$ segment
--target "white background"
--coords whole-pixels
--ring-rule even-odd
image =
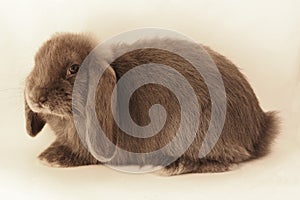
[[[23,1],[0,1],[0,135],[0,199],[81,199],[238,199],[300,199],[300,193],[300,136],[299,131],[300,105],[300,2],[296,0],[256,0],[234,1],[206,0],[198,1],[184,0],[119,1],[115,0],[97,1]],[[55,32],[91,32],[99,38],[104,39],[120,32],[144,26],[152,26],[171,29],[181,32],[225,55],[240,67],[247,76],[261,102],[262,107],[266,110],[278,110],[282,119],[282,130],[273,147],[273,152],[266,158],[246,163],[231,172],[219,174],[197,174],[166,178],[151,174],[126,174],[101,166],[93,166],[68,169],[49,168],[39,163],[36,156],[46,148],[55,138],[47,126],[35,139],[27,136],[24,128],[23,93],[24,79],[33,66],[33,57],[39,46]]]

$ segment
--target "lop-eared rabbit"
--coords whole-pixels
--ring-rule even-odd
[[[221,134],[212,150],[204,158],[199,158],[199,152],[211,118],[211,102],[208,88],[203,79],[190,63],[183,58],[170,52],[159,49],[148,48],[135,50],[122,55],[112,62],[101,78],[97,87],[95,108],[100,125],[104,127],[107,137],[115,145],[130,152],[140,153],[154,151],[163,147],[169,143],[175,135],[180,123],[180,105],[174,94],[165,87],[154,84],[145,85],[132,95],[129,106],[132,119],[137,125],[144,126],[150,123],[149,108],[155,104],[161,104],[165,109],[168,115],[163,128],[158,134],[148,138],[138,138],[127,134],[116,125],[111,111],[110,100],[112,91],[119,79],[131,69],[142,64],[153,63],[158,63],[172,67],[184,76],[190,83],[197,97],[200,114],[199,125],[195,138],[183,154],[173,162],[161,169],[164,174],[171,175],[190,173],[221,172],[230,170],[233,165],[246,161],[264,156],[269,152],[271,144],[278,132],[278,125],[277,118],[274,112],[264,112],[260,106],[255,94],[244,76],[232,62],[204,45],[203,47],[214,62],[222,77],[226,93],[226,112],[224,125]],[[57,139],[44,151],[38,157],[52,166],[69,167],[97,164],[103,164],[95,158],[83,144],[78,135],[74,122],[72,107],[72,95],[75,78],[84,60],[97,45],[97,41],[84,34],[63,33],[55,35],[43,44],[36,55],[34,68],[26,79],[25,94],[26,129],[30,136],[36,136],[47,123],[54,132]],[[154,43],[161,43],[163,39],[154,39]],[[159,165],[161,163],[149,163],[145,160],[145,164]],[[124,158],[130,166],[130,159]],[[165,154],[165,158],[172,156]]]

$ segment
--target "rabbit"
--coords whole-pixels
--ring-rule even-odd
[[[149,84],[139,88],[139,92],[135,92],[131,98],[130,105],[130,113],[133,121],[142,126],[148,125],[149,121],[148,111],[152,104],[161,104],[167,110],[168,117],[162,131],[152,137],[146,138],[136,138],[125,133],[116,125],[111,110],[110,103],[111,94],[116,84],[124,74],[136,66],[152,62],[165,64],[174,68],[189,79],[198,99],[201,116],[198,130],[194,139],[186,151],[178,158],[160,170],[161,174],[168,176],[191,173],[200,173],[223,172],[231,170],[233,166],[242,162],[262,157],[268,154],[271,145],[279,131],[279,124],[276,112],[264,112],[260,106],[257,97],[245,77],[233,63],[223,56],[206,46],[202,46],[215,63],[222,76],[226,93],[226,119],[219,139],[210,152],[204,158],[199,158],[199,151],[209,124],[211,113],[211,104],[208,89],[201,77],[192,70],[187,62],[179,56],[174,55],[169,52],[158,49],[138,49],[125,54],[119,57],[112,62],[101,78],[97,87],[95,108],[99,122],[104,128],[108,138],[117,146],[130,152],[151,152],[163,147],[174,137],[180,122],[180,107],[171,91],[162,86]],[[34,67],[26,80],[24,95],[25,101],[26,131],[29,135],[35,137],[47,123],[54,132],[57,138],[46,150],[39,155],[39,159],[53,166],[60,167],[72,167],[85,165],[104,164],[93,156],[83,144],[77,132],[74,122],[72,108],[72,94],[76,76],[84,60],[97,45],[97,40],[85,34],[61,33],[55,35],[43,44],[36,54]],[[123,162],[129,165],[135,163],[125,156]],[[111,51],[127,47],[118,43]],[[154,43],[160,43],[160,39],[154,39]],[[166,158],[171,155],[164,155]]]

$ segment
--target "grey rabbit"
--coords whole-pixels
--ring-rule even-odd
[[[188,78],[198,98],[201,115],[199,127],[194,140],[185,153],[160,171],[166,175],[174,175],[190,173],[222,172],[230,170],[232,166],[239,163],[264,156],[269,152],[270,146],[278,132],[278,120],[275,112],[264,112],[261,108],[257,99],[250,85],[244,76],[235,65],[223,56],[204,46],[206,51],[215,63],[222,76],[226,92],[227,104],[226,118],[221,135],[213,149],[203,158],[199,158],[199,151],[205,134],[208,128],[211,112],[211,103],[208,89],[203,80],[191,67],[189,63],[179,56],[174,55],[169,52],[157,49],[138,49],[125,54],[113,61],[100,80],[97,88],[95,108],[99,122],[104,128],[108,138],[120,148],[133,152],[150,152],[165,146],[174,136],[180,120],[180,106],[173,93],[161,86],[148,84],[139,89],[139,92],[134,93],[130,102],[130,112],[132,119],[138,124],[145,127],[149,122],[148,109],[154,104],[161,104],[167,111],[168,117],[162,131],[158,134],[149,138],[137,138],[126,134],[116,126],[111,112],[110,101],[112,91],[115,85],[124,74],[136,66],[153,62],[160,63],[171,66]],[[35,56],[35,66],[27,78],[24,93],[25,101],[26,128],[29,135],[34,137],[42,130],[45,124],[49,125],[56,135],[56,140],[44,151],[38,157],[52,166],[69,167],[97,164],[102,164],[83,145],[74,124],[72,108],[72,94],[76,75],[84,60],[97,45],[97,41],[84,34],[61,33],[55,35],[43,44]],[[127,165],[135,162],[129,158],[124,158]],[[114,48],[123,48],[121,45]],[[155,42],[161,42],[158,38]]]

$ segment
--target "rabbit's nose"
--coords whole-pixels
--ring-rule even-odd
[[[39,103],[43,104],[47,101],[47,97],[43,96],[42,95],[39,99]]]
[[[45,89],[39,87],[35,87],[31,90],[31,94],[30,92],[29,96],[32,100],[34,102],[37,104],[41,104],[45,103],[48,99],[47,98],[47,93]]]

